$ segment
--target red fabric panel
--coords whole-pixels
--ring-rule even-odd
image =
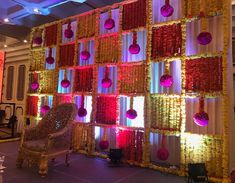
[[[76,69],[75,72],[75,76],[74,89],[75,91],[73,92],[83,92],[81,91],[91,92],[92,90],[93,73],[93,69],[91,68],[83,68],[79,69]]]
[[[146,0],[139,0],[136,2],[130,3],[123,6],[123,17],[122,24],[123,30],[127,30],[136,28],[141,27],[146,25]]]
[[[73,44],[68,44],[70,45],[66,45],[60,46],[60,56],[59,63],[58,63],[60,67],[63,66],[73,66],[74,64],[75,47],[75,45]]]
[[[97,106],[96,117],[96,121],[97,123],[108,124],[116,124],[117,114],[117,97],[108,97],[100,96],[98,97],[97,98]]]
[[[56,106],[57,105],[65,103],[71,103],[72,101],[72,96],[70,95],[63,95],[65,96],[61,95],[59,95],[55,97]]]
[[[27,101],[27,115],[36,116],[37,116],[38,110],[38,96],[28,96]]]
[[[45,46],[50,47],[48,46],[56,45],[57,41],[57,24],[55,24],[50,26],[49,26],[45,28]]]
[[[162,57],[179,56],[181,55],[182,41],[181,24],[172,24],[174,25],[163,26],[155,28],[152,29],[152,58]]]
[[[196,59],[186,60],[186,85],[185,87],[187,91],[191,91],[196,92],[200,91],[209,92],[218,91],[222,91],[222,87],[223,83],[222,78],[222,57],[212,57],[210,58],[200,58]]]

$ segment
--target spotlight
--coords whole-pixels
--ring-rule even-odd
[[[35,14],[40,14],[40,12],[38,8],[34,8],[33,11]]]
[[[9,47],[5,44],[4,47],[5,48]]]
[[[5,23],[9,23],[10,22],[8,18],[5,18],[4,21]]]

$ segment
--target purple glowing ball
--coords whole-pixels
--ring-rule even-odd
[[[89,51],[84,50],[84,51],[81,52],[81,60],[88,60],[90,58],[90,54]]]
[[[212,40],[212,36],[210,32],[201,32],[197,37],[197,39],[198,43],[202,45],[206,45],[210,43]]]
[[[199,126],[204,126],[208,125],[209,119],[209,117],[207,113],[203,111],[202,112],[196,113],[193,117],[194,122]]]
[[[42,37],[37,37],[35,38],[34,39],[34,44],[40,45],[41,43],[42,45],[42,40],[43,42]]]
[[[166,148],[162,147],[157,151],[157,158],[163,161],[166,161],[167,160],[169,156],[169,152]]]
[[[46,105],[43,105],[41,108],[41,112],[44,116],[50,109],[50,106]]]
[[[64,36],[69,39],[73,37],[74,34],[72,30],[70,29],[66,29],[64,32]]]
[[[39,88],[39,84],[38,81],[35,81],[31,83],[31,89],[36,90]]]
[[[101,149],[103,150],[108,149],[109,145],[109,141],[107,140],[101,140],[99,143],[100,150]]]
[[[61,86],[64,88],[68,88],[70,85],[70,81],[66,79],[65,79],[61,81]]]
[[[129,109],[126,113],[126,117],[130,119],[135,119],[137,116],[137,112],[133,109]]]
[[[174,10],[174,9],[171,5],[167,4],[165,4],[165,5],[161,7],[161,15],[165,17],[169,17],[173,14]]]
[[[80,107],[78,110],[78,116],[81,117],[85,117],[87,115],[87,111],[84,107]]]
[[[129,52],[132,54],[138,54],[140,51],[140,46],[138,44],[134,43],[130,45],[129,48]]]
[[[108,88],[112,86],[112,80],[108,78],[104,78],[103,80],[102,78],[102,87],[104,88]]]
[[[55,61],[53,57],[52,56],[48,56],[46,59],[46,63],[49,64],[54,64]]]
[[[173,83],[173,77],[170,75],[166,74],[162,76],[161,75],[160,81],[160,85],[164,87],[171,87]]]
[[[105,29],[110,30],[114,28],[115,26],[115,21],[111,18],[110,18],[106,20],[104,24]]]

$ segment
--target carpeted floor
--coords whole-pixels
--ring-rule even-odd
[[[72,154],[71,159],[71,163],[69,167],[65,167],[63,158],[56,159],[55,162],[50,164],[48,177],[42,179],[37,173],[37,168],[31,168],[31,169],[26,166],[22,169],[17,169],[15,165],[16,158],[17,154],[17,150],[19,142],[9,142],[5,143],[0,143],[0,152],[6,154],[6,156],[4,164],[7,168],[4,174],[3,179],[3,183],[69,183],[156,183],[184,183],[186,179],[179,177],[173,175],[165,174],[149,169],[145,169],[137,167],[130,166],[124,164],[118,167],[114,167],[110,166],[106,160],[98,158],[89,158],[84,155]]]

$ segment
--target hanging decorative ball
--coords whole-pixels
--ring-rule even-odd
[[[78,116],[81,117],[85,117],[87,115],[87,111],[84,107],[80,107],[78,110]]]
[[[171,75],[165,74],[162,76],[161,75],[160,81],[160,85],[164,87],[171,87],[173,83],[173,77]]]
[[[35,81],[31,83],[31,89],[36,90],[39,88],[39,84],[38,81]]]
[[[43,42],[42,37],[35,37],[33,42],[38,45],[42,44],[42,40]]]
[[[102,79],[102,87],[104,88],[108,88],[112,86],[112,80],[109,78],[106,78]]]
[[[48,56],[46,59],[46,63],[49,64],[54,64],[55,61],[53,57],[52,56]]]
[[[160,12],[161,10],[161,15],[165,17],[170,17],[173,13],[174,12],[174,8],[169,4],[166,4],[162,6]]]
[[[157,158],[163,161],[166,161],[167,160],[169,156],[169,151],[164,147],[160,147],[162,148],[158,149],[157,154]]]
[[[197,39],[198,43],[202,45],[206,45],[210,43],[212,40],[212,36],[210,32],[201,32],[197,37]]]
[[[50,106],[46,105],[43,105],[41,108],[41,112],[44,116],[50,109]]]
[[[105,29],[110,30],[114,28],[115,26],[115,21],[111,18],[110,18],[106,20],[104,24]]]
[[[136,43],[134,43],[130,45],[129,48],[129,52],[132,54],[138,54],[140,51],[140,46]]]
[[[84,51],[81,52],[81,60],[88,60],[90,58],[90,54],[89,51],[84,50]]]
[[[64,32],[64,36],[69,39],[73,37],[74,34],[72,30],[70,29],[66,29]]]
[[[129,109],[126,113],[126,117],[130,119],[135,119],[137,117],[137,113],[136,110],[132,109]]]
[[[61,82],[61,86],[64,88],[68,88],[70,85],[70,81],[66,79],[63,79]]]
[[[196,113],[193,117],[194,122],[199,126],[204,126],[208,125],[209,119],[209,117],[207,113],[203,111],[202,112]]]
[[[108,149],[109,145],[109,141],[107,140],[101,140],[99,143],[100,150],[101,149],[103,150]]]

